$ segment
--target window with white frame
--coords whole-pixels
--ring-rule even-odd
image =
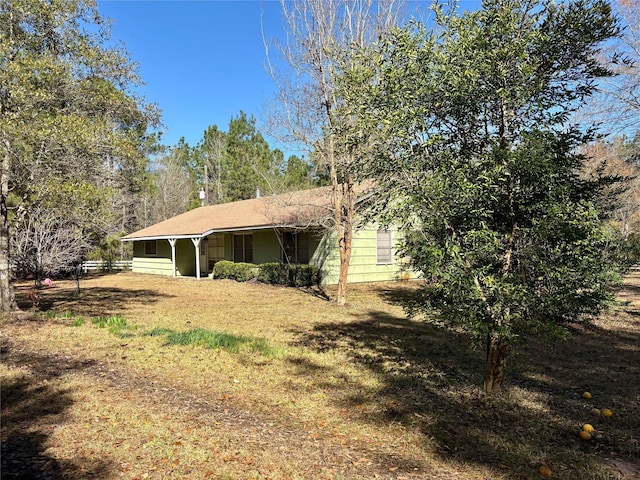
[[[253,234],[239,234],[234,236],[234,262],[238,262],[253,263]]]
[[[377,231],[376,241],[377,253],[377,264],[393,264],[392,239],[391,230],[381,229]]]
[[[155,240],[149,240],[144,242],[144,254],[150,256],[157,255],[157,241]]]

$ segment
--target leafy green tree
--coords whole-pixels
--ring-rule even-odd
[[[5,312],[16,308],[10,281],[10,218],[14,213],[27,219],[29,210],[37,208],[38,192],[50,182],[88,184],[106,188],[121,187],[124,182],[131,182],[145,170],[144,144],[147,139],[147,128],[157,120],[156,111],[131,94],[131,88],[140,82],[131,62],[122,51],[107,46],[110,40],[109,30],[92,0],[72,0],[61,2],[44,2],[36,0],[0,0],[0,194],[0,311]],[[114,184],[105,184],[105,178],[113,178]]]
[[[257,131],[255,118],[252,116],[248,117],[243,111],[237,116],[230,120],[227,136],[226,154],[224,158],[221,175],[222,181],[226,188],[224,200],[231,201],[251,198],[255,196],[257,187],[264,191],[271,191],[270,179],[280,173],[280,165],[276,165],[275,158],[262,134]]]
[[[420,294],[408,306],[408,311],[440,326],[465,331],[488,347],[483,389],[493,393],[501,388],[508,348],[531,335],[566,335],[565,321],[599,312],[612,293],[610,288],[622,266],[610,232],[605,228],[601,197],[607,178],[587,179],[580,173],[587,159],[577,148],[592,139],[589,129],[568,125],[566,119],[594,92],[594,80],[608,74],[595,60],[600,44],[620,33],[608,3],[600,0],[546,1],[485,0],[478,11],[459,13],[436,6],[437,34],[415,25],[398,31],[381,46],[381,55],[370,56],[355,69],[343,68],[342,93],[361,99],[357,109],[350,109],[353,127],[348,131],[353,145],[366,145],[369,156],[360,171],[377,182],[381,194],[374,208],[387,223],[401,224],[405,237],[401,252],[426,279]]]
[[[285,188],[288,190],[301,190],[307,188],[311,188],[318,185],[321,180],[314,175],[314,169],[312,164],[296,155],[290,155],[286,162],[286,167],[283,173],[283,177]]]

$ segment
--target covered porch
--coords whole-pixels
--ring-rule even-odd
[[[138,238],[133,240],[134,251],[132,271],[142,273],[161,274],[174,277],[183,276],[206,278],[211,275],[216,262],[223,260],[256,264],[274,262],[309,263],[313,251],[317,248],[319,240],[316,235],[306,231],[271,229],[239,230],[221,232],[206,232],[200,235],[170,236],[158,236],[151,238]]]

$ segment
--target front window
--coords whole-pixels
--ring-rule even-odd
[[[245,235],[234,235],[234,262],[253,263],[253,237],[250,233]]]

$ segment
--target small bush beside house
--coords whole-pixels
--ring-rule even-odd
[[[300,265],[291,265],[289,269],[289,285],[296,287],[319,285],[321,280],[320,273],[317,267],[314,265],[298,264]]]
[[[274,262],[257,265],[245,263],[236,263],[229,261],[218,261],[214,267],[212,277],[215,279],[229,279],[242,282],[255,278],[262,283],[274,285],[284,285],[294,287],[301,287],[317,285],[320,281],[318,268],[313,265],[290,265]]]
[[[213,279],[229,279],[241,282],[249,280],[258,276],[258,266],[253,264],[239,262],[235,263],[231,261],[220,261],[215,264],[212,275]]]
[[[263,283],[275,285],[287,285],[289,282],[289,269],[288,265],[277,262],[268,263],[260,264],[260,270],[257,279]]]
[[[261,282],[276,285],[285,285],[293,287],[303,287],[316,285],[320,283],[320,277],[318,269],[315,265],[307,264],[295,264],[291,265],[274,262],[275,263],[267,263],[258,265],[260,270],[257,279]]]

